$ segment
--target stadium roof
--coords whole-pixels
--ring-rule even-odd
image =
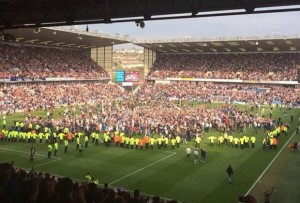
[[[264,13],[290,11],[299,11],[300,7],[281,7],[284,6],[291,6],[300,5],[300,0],[208,0],[85,0],[4,0],[0,0],[0,29],[7,29],[31,27],[37,27],[56,26],[82,24],[102,23],[125,22],[139,20],[151,20],[166,19],[183,18],[202,17],[246,14],[257,13]]]
[[[156,51],[162,53],[217,53],[246,52],[244,53],[251,52],[296,52],[300,51],[300,34],[292,37],[282,36],[251,37],[219,38],[213,38],[195,39],[191,38],[185,39],[159,40],[149,41],[145,41],[137,43],[136,44],[145,48]]]
[[[7,41],[15,41],[24,44],[50,46],[68,48],[75,48],[86,49],[129,43],[133,43],[144,48],[163,53],[214,53],[253,52],[300,52],[300,35],[290,36],[275,35],[260,37],[238,37],[202,38],[191,38],[177,39],[155,40],[144,40],[137,42],[125,35],[124,36],[120,35],[113,36],[97,31],[86,31],[77,29],[76,26],[69,26],[65,27],[33,28],[17,29],[13,29],[5,31],[5,37]]]
[[[87,49],[91,48],[108,46],[126,43],[130,42],[128,36],[110,36],[110,35],[95,31],[91,31],[87,32],[82,30],[75,29],[77,28],[71,26],[67,27],[60,27],[42,28],[38,28],[14,29],[5,31],[5,41],[14,41],[19,42],[24,44],[52,46],[58,47]]]

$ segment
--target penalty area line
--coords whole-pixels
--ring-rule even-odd
[[[246,196],[247,196],[259,181],[262,177],[267,171],[277,158],[279,155],[290,141],[294,136],[296,134],[296,130],[293,134],[288,140],[285,144],[277,154],[266,168],[262,173],[257,179],[251,187],[247,192],[245,195]]]
[[[6,148],[0,147],[0,150],[2,150],[16,152],[24,154],[32,154],[30,152],[18,150]],[[35,153],[36,156],[47,157],[46,155],[40,154]]]
[[[34,165],[34,168],[42,166],[58,161],[62,160],[62,158],[54,157],[53,156],[53,160],[43,163],[36,165]],[[24,154],[30,154],[30,152],[23,151],[19,150],[17,150],[6,148],[0,147],[0,150],[10,151]],[[37,154],[36,152],[35,156],[46,157],[48,156],[41,154]],[[29,170],[28,168],[27,170]]]
[[[166,153],[172,154],[176,154],[176,152],[168,150],[164,150],[154,149],[153,151],[161,152]],[[153,150],[148,150],[151,151]]]
[[[47,162],[36,165],[34,165],[34,168],[40,167],[48,164],[62,160],[62,158],[58,158],[54,157],[55,159]]]
[[[172,156],[176,154],[176,152],[173,153],[163,158],[159,159],[159,160],[152,163],[146,166],[135,171],[120,178],[108,184],[110,185],[114,184],[124,179],[137,173],[156,164],[166,159],[167,159]]]

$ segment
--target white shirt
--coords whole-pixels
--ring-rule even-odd
[[[199,152],[195,150],[194,152],[194,156],[198,156],[199,154]]]
[[[190,148],[186,148],[186,152],[187,154],[191,154],[191,149]]]

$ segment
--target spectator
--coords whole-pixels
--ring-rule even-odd
[[[229,165],[226,170],[227,175],[229,183],[230,182],[231,183],[232,182],[233,168],[232,169],[231,165]]]
[[[147,77],[148,78],[202,78],[225,79],[231,79],[254,80],[258,81],[262,80],[279,81],[297,81],[297,69],[299,66],[299,54],[282,53],[270,54],[264,53],[254,54],[250,54],[245,54],[185,54],[164,54],[159,57],[154,64]]]
[[[0,75],[0,79],[7,79],[23,81],[26,80],[43,80],[46,78],[59,77],[79,79],[92,79],[107,78],[109,77],[108,73],[88,56],[84,52],[71,50],[66,50],[47,48],[25,46],[19,47],[21,46],[0,45],[0,66],[1,70]]]
[[[7,203],[11,203],[12,201],[12,199],[4,192],[4,188],[6,187],[8,183],[9,177],[7,173],[3,171],[0,171],[0,202]]]

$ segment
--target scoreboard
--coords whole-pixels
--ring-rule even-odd
[[[138,82],[140,78],[140,72],[138,71],[126,71],[125,74],[125,82]]]
[[[139,82],[140,78],[140,73],[139,71],[135,71],[127,70],[126,71],[122,70],[117,70],[115,73],[116,82]]]
[[[125,80],[125,71],[123,70],[117,70],[115,75],[116,81],[117,82],[124,82]]]

